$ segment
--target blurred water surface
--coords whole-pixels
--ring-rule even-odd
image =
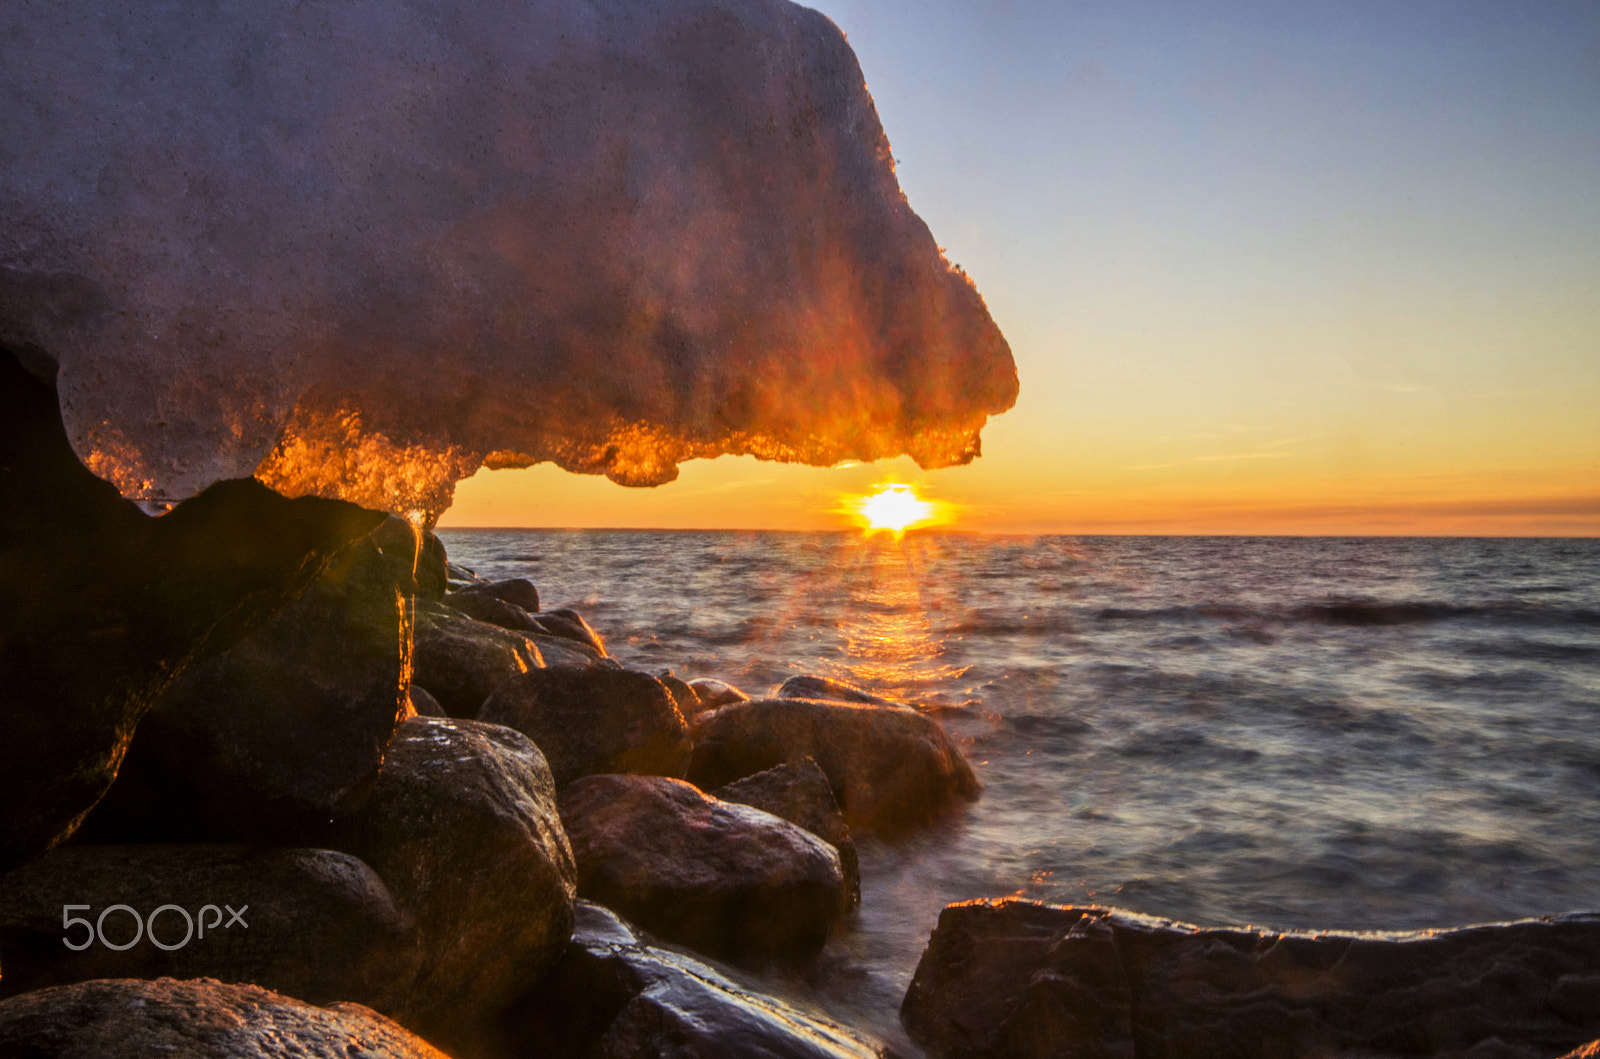
[[[1056,902],[1097,902],[1204,924],[1373,929],[1435,927],[1600,907],[1600,541],[1576,539],[1168,538],[989,537],[933,533],[905,537],[785,533],[443,530],[451,559],[488,577],[529,576],[548,603],[576,606],[627,666],[725,679],[756,695],[798,672],[833,676],[931,709],[961,741],[986,789],[982,800],[944,825],[897,847],[863,844],[863,907],[806,984],[824,1005],[898,1040],[893,1014],[940,908],[950,901],[1011,893]]]

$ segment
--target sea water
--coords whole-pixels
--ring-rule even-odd
[[[982,799],[941,825],[896,846],[862,842],[863,905],[816,966],[790,984],[838,1016],[901,1043],[896,1008],[941,907],[954,900],[1001,895],[1116,906],[1205,925],[1362,929],[1440,927],[1600,907],[1600,541],[1579,539],[1178,538],[849,534],[466,530],[440,533],[453,560],[491,578],[530,577],[548,604],[578,608],[628,667],[724,679],[757,696],[798,673],[830,676],[929,709],[961,743],[985,788]]]

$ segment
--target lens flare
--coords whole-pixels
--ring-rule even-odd
[[[867,532],[890,531],[898,539],[911,527],[943,521],[941,505],[918,496],[912,486],[899,483],[883,484],[873,495],[852,498],[847,507],[863,522]]]

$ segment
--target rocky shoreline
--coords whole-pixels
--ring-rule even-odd
[[[762,992],[761,971],[805,966],[862,899],[852,831],[894,842],[980,794],[970,766],[936,721],[912,708],[815,677],[796,678],[762,699],[717,680],[686,681],[621,667],[578,613],[540,610],[536,587],[523,579],[489,583],[450,563],[438,539],[393,518],[342,552],[302,596],[248,636],[172,681],[137,728],[115,783],[72,838],[0,879],[0,1055],[277,1054],[263,1039],[292,1039],[305,1055],[555,1056],[858,1056],[895,1054],[880,1041]],[[933,1056],[1445,1055],[1550,1059],[1600,1036],[1600,917],[1576,916],[1406,937],[1204,930],[1114,911],[1006,901],[951,905],[933,935],[902,1009],[908,1033]]]

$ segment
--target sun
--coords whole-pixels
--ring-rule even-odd
[[[910,527],[936,521],[939,517],[939,509],[936,504],[920,497],[910,485],[895,483],[883,484],[873,495],[854,498],[851,508],[866,524],[867,531],[891,531],[898,539]]]

